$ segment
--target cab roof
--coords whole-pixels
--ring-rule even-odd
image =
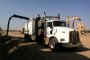
[[[46,20],[46,22],[51,22],[55,21],[66,22],[65,20]]]

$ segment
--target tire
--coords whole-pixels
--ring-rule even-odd
[[[58,44],[57,39],[53,38],[51,38],[49,42],[49,48],[52,50],[56,50],[56,48]]]
[[[26,42],[31,42],[32,41],[29,35],[30,34],[25,34],[24,37]]]

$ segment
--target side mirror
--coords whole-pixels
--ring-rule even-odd
[[[50,28],[54,28],[52,26],[52,22],[50,22],[49,25]]]

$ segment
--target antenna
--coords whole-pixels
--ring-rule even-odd
[[[60,13],[58,13],[58,18],[60,21]]]
[[[46,16],[46,12],[44,12],[45,18]]]
[[[38,14],[38,17],[40,17],[40,14]]]

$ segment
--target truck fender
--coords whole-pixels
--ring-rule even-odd
[[[53,36],[49,38],[49,42],[52,38],[55,38],[56,42],[58,42],[58,39],[55,37]]]

